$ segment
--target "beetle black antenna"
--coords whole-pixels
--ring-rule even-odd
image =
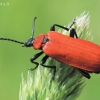
[[[5,40],[15,42],[20,44],[24,44],[26,43],[22,42],[12,39],[6,38],[0,38],[0,40]],[[35,25],[35,21],[37,17],[34,17],[32,25],[32,34],[31,38],[35,37],[34,36],[34,31]]]
[[[37,18],[38,17],[34,17],[32,24],[32,34],[31,38],[35,37],[34,36],[35,26],[35,21]]]
[[[15,40],[7,38],[0,38],[0,40],[5,40],[18,43],[20,44],[24,44],[24,42],[22,42]]]

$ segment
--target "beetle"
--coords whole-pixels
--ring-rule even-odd
[[[87,78],[90,79],[90,74],[88,74],[92,72],[97,73],[99,73],[100,71],[100,46],[96,45],[96,44],[89,41],[78,38],[77,34],[74,28],[72,28],[72,26],[75,22],[75,20],[74,19],[69,28],[67,28],[63,26],[57,24],[53,24],[49,32],[46,33],[48,34],[41,34],[35,38],[34,37],[34,28],[36,17],[34,17],[33,22],[32,35],[30,39],[29,39],[25,42],[19,42],[19,41],[7,38],[0,38],[0,40],[5,40],[15,42],[20,44],[24,44],[23,47],[32,47],[36,50],[40,50],[42,51],[36,54],[30,59],[31,63],[35,64],[36,66],[34,68],[30,68],[31,71],[37,68],[39,64],[39,63],[35,61],[38,57],[39,57],[44,53],[45,55],[40,62],[40,65],[44,66],[42,67],[52,68],[54,72],[53,71],[53,76],[55,76],[56,70],[56,66],[46,65],[45,64],[45,63],[49,57],[50,57],[62,63],[67,64],[76,68],[77,68],[80,73]],[[67,36],[55,31],[55,27],[59,27],[68,31],[70,31],[70,32],[69,36]]]

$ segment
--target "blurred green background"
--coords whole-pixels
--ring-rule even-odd
[[[4,37],[11,38],[22,41],[25,41],[30,38],[32,25],[32,20],[34,16],[37,16],[38,18],[36,21],[35,33],[35,37],[41,33],[45,33],[49,30],[51,25],[55,23],[63,25],[68,25],[68,23],[72,21],[72,19],[79,15],[84,11],[85,11],[89,12],[91,21],[90,24],[90,29],[91,27],[93,38],[94,36],[93,42],[97,43],[99,46],[100,44],[100,0],[0,0],[0,37]],[[30,58],[38,51],[33,50],[33,48],[25,48],[18,44],[13,43],[5,41],[0,41],[0,100],[18,100],[19,96],[19,91],[21,79],[21,74],[22,72],[26,78],[28,68],[33,67],[33,64],[30,63]],[[77,100],[100,100],[100,75],[92,74],[92,78],[89,80],[87,80],[87,83],[83,91],[79,97],[78,96]]]

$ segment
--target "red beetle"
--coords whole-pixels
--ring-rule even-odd
[[[4,38],[0,38],[0,40],[6,40],[22,44],[24,44],[24,47],[35,47],[33,48],[37,50],[37,49],[42,50],[42,51],[34,55],[30,60],[33,64],[36,64],[36,67],[34,68],[30,68],[30,70],[33,70],[37,68],[39,64],[39,63],[34,61],[35,60],[44,53],[45,53],[45,55],[42,59],[40,63],[40,65],[44,66],[42,67],[52,68],[54,71],[54,76],[56,72],[56,66],[49,66],[44,64],[49,57],[50,57],[56,60],[65,64],[71,65],[72,66],[78,69],[80,73],[84,76],[89,79],[90,77],[89,72],[99,73],[100,71],[100,46],[97,45],[91,42],[85,40],[79,39],[74,29],[72,28],[71,28],[75,21],[72,22],[69,29],[60,25],[56,24],[53,25],[50,30],[46,35],[42,34],[40,34],[37,38],[33,38],[34,32],[34,25],[36,17],[35,17],[33,21],[33,29],[31,38],[26,42],[20,42],[12,39]],[[68,31],[70,30],[70,37],[62,34],[58,32],[55,32],[55,26],[59,27]],[[75,38],[74,39],[74,34],[77,37]]]

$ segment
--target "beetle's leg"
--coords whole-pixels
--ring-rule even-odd
[[[73,28],[71,29],[70,30],[70,37],[73,37],[73,39],[75,34],[76,38],[78,38],[77,34],[74,28]]]
[[[30,68],[28,69],[32,71],[37,68],[39,64],[38,62],[34,62],[35,58],[36,59],[43,54],[43,50],[42,52],[40,52],[36,54],[30,59],[31,63],[35,64],[37,66],[34,68]]]
[[[74,19],[70,25],[69,28],[70,29],[76,21],[75,20],[77,19]]]
[[[51,81],[54,79],[56,71],[56,66],[52,66],[44,65],[44,64],[49,57],[48,55],[45,55],[42,59],[40,63],[40,65],[44,66],[42,67],[52,68],[53,70],[53,78],[52,76]]]
[[[79,69],[77,69],[83,76],[89,79],[91,78],[90,74],[86,71]]]
[[[70,25],[69,28],[67,28],[63,26],[57,24],[53,24],[50,29],[50,31],[55,31],[55,26],[59,27],[68,31],[69,31],[69,30],[73,25],[75,22],[75,18]]]
[[[76,38],[78,38],[77,34],[74,28],[71,28],[72,26],[75,22],[76,21],[73,21],[70,26],[71,27],[67,28],[63,26],[57,24],[53,24],[51,28],[50,27],[50,31],[55,31],[55,26],[59,27],[68,31],[70,30],[70,37],[74,37],[75,34]]]
[[[50,29],[50,31],[55,31],[55,26],[59,27],[68,31],[69,31],[69,28],[67,28],[63,26],[57,24],[53,24]]]
[[[95,72],[93,73],[100,74],[100,72]]]

